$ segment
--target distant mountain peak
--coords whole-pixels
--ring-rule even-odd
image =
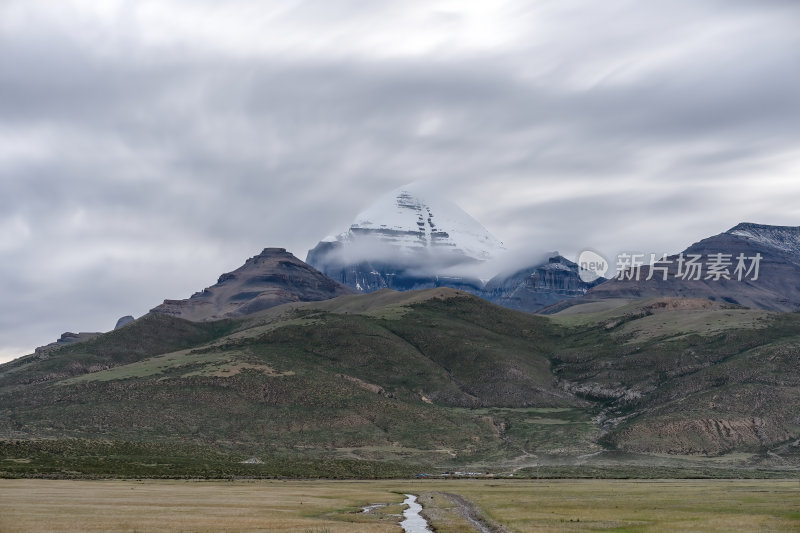
[[[723,233],[703,239],[683,250],[682,254],[700,256],[700,275],[696,277],[688,276],[686,270],[680,273],[680,264],[675,255],[667,263],[667,273],[662,277],[661,272],[651,277],[649,267],[643,267],[637,279],[623,279],[615,278],[592,289],[586,295],[587,299],[619,299],[659,297],[701,298],[754,308],[776,311],[800,311],[800,227],[767,225],[743,222]],[[758,276],[736,276],[735,271],[738,256],[751,259],[751,265],[758,256]],[[726,255],[731,262],[723,276],[715,277],[707,270],[719,254]]]
[[[285,248],[273,247],[268,247],[263,249],[261,253],[253,257],[260,257],[278,255],[286,255],[294,257],[293,255],[288,252]]]
[[[530,311],[534,311],[563,299],[582,295],[593,285],[580,281],[577,266],[555,252],[533,264],[511,266],[504,245],[476,220],[436,190],[420,184],[412,184],[400,187],[384,195],[368,208],[357,215],[347,231],[336,236],[323,239],[308,253],[307,262],[332,278],[360,292],[371,292],[385,288],[403,291],[445,286],[463,290],[508,307]]]
[[[750,223],[744,222],[725,232],[730,235],[739,237],[792,254],[800,255],[800,226],[779,226]]]
[[[211,320],[251,314],[283,303],[324,300],[351,293],[350,289],[332,280],[282,248],[265,248],[261,253],[250,258],[237,270],[220,275],[216,284],[201,291],[184,300],[168,300],[150,311],[159,314],[167,314],[194,321]]]
[[[784,226],[763,224],[748,222],[741,222],[726,232],[730,233],[738,231],[757,231],[764,230],[768,231],[777,229],[782,230],[789,230],[800,231],[800,226]]]
[[[348,230],[335,237],[323,239],[322,243],[340,244],[337,248],[343,263],[356,262],[360,260],[374,260],[375,256],[390,257],[393,262],[415,262],[430,260],[446,264],[455,264],[466,261],[485,261],[491,259],[504,249],[503,244],[475,219],[454,203],[444,198],[435,191],[420,184],[409,184],[385,194],[369,207],[357,215]]]

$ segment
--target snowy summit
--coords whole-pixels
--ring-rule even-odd
[[[412,184],[398,188],[383,196],[367,209],[358,215],[348,230],[336,237],[336,241],[344,245],[342,250],[349,260],[374,259],[378,256],[392,255],[395,260],[406,260],[425,261],[425,257],[451,264],[467,261],[485,261],[493,258],[503,249],[503,244],[478,222],[457,205],[418,184]]]
[[[471,269],[477,265],[485,265],[504,251],[503,244],[478,222],[457,205],[419,184],[411,184],[399,188],[381,197],[370,207],[358,214],[348,230],[332,238],[324,238],[308,253],[307,262],[330,277],[363,293],[384,288],[407,290],[433,287],[442,283],[442,276],[452,277],[454,273]],[[471,280],[469,284],[481,283],[477,280]]]

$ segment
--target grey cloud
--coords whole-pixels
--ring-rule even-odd
[[[66,330],[110,328],[120,314],[142,314],[165,298],[187,297],[265,246],[285,246],[300,257],[324,235],[345,230],[354,215],[385,191],[414,180],[435,182],[476,207],[470,212],[519,253],[632,246],[676,249],[749,217],[755,221],[800,221],[797,186],[779,192],[757,187],[719,194],[721,184],[789,171],[800,139],[795,117],[800,115],[800,35],[796,30],[800,12],[793,2],[674,2],[667,8],[637,3],[566,3],[567,12],[539,23],[529,37],[506,48],[401,56],[295,51],[241,55],[184,46],[149,47],[134,34],[101,51],[74,37],[92,28],[33,26],[23,36],[3,37],[0,58],[0,136],[31,147],[31,155],[0,155],[0,222],[21,219],[31,230],[24,245],[0,235],[0,348],[39,345]],[[284,15],[287,25],[323,27],[333,23],[387,24],[378,19],[418,8],[402,1],[377,9],[361,2],[336,2],[320,8],[306,2]],[[552,201],[523,204],[513,194],[503,201],[484,196],[495,185],[534,199],[538,191],[553,193]],[[518,8],[521,20],[549,12],[536,3]],[[581,70],[600,73],[592,83],[567,82]],[[631,51],[641,52],[630,65],[608,61]],[[459,14],[442,14],[442,24],[459,24]],[[122,12],[118,31],[129,31]],[[653,50],[653,67],[641,62]]]

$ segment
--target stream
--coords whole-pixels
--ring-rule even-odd
[[[408,509],[404,510],[403,515],[404,519],[400,524],[405,533],[431,533],[426,520],[419,514],[423,507],[417,501],[417,496],[410,494],[406,494],[406,499],[403,503],[408,506]]]

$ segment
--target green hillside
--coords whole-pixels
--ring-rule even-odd
[[[800,463],[798,444],[800,315],[745,310],[701,301],[659,300],[545,317],[511,311],[450,288],[404,293],[387,291],[320,302],[284,305],[244,318],[198,324],[163,315],[149,315],[113,333],[0,365],[0,475],[317,475],[366,477],[407,474],[429,468],[468,468],[523,474],[561,466],[693,468],[796,468]],[[264,464],[240,464],[255,457]]]

